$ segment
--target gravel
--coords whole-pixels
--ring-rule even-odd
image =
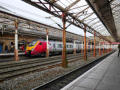
[[[44,84],[47,82],[51,81],[52,79],[56,79],[55,78],[65,74],[66,73],[67,73],[79,67],[81,67],[81,66],[93,61],[94,60],[96,59],[92,57],[89,57],[89,60],[85,61],[82,59],[76,61],[68,64],[68,68],[63,68],[58,66],[58,67],[53,68],[46,70],[38,72],[31,73],[24,75],[19,76],[15,78],[12,78],[12,79],[1,82],[0,83],[0,90],[31,90],[31,89]]]

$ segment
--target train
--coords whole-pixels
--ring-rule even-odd
[[[25,55],[30,56],[45,55],[46,54],[47,46],[47,42],[44,40],[34,40],[31,42],[26,46]],[[49,41],[48,43],[49,45],[48,46],[50,55],[53,54],[61,54],[62,52],[63,47],[63,43],[59,41]],[[74,47],[76,50],[76,52],[81,52],[81,49],[82,51],[84,47],[84,43],[82,42],[77,41],[75,42],[66,42],[66,53],[73,53],[74,51]],[[93,50],[94,44],[89,42],[86,47],[87,47],[87,51],[90,51],[92,48]],[[96,49],[99,49],[99,45],[96,45]],[[102,48],[106,48],[107,50],[107,47],[103,46],[100,47]]]
[[[45,55],[46,53],[47,46],[47,42],[43,40],[34,40],[28,44],[25,51],[25,55],[32,56],[41,55]],[[52,54],[61,54],[62,52],[63,47],[63,43],[59,41],[50,41],[48,42],[49,46],[48,44],[49,48],[49,53]],[[76,43],[72,42],[66,42],[66,53],[73,53],[74,52],[74,48],[76,48],[76,52],[80,52],[81,50],[84,46],[82,45],[85,45],[81,42],[74,42]],[[89,44],[88,49],[92,48],[91,44],[90,46]]]

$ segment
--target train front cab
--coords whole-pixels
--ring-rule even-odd
[[[37,40],[39,41],[35,40],[33,41],[27,45],[25,53],[25,55],[30,56],[34,56],[41,55],[45,54],[46,50],[46,43],[43,41],[41,41]]]
[[[36,47],[38,41],[35,40],[31,42],[27,45],[25,52],[25,55],[31,56],[35,47]]]

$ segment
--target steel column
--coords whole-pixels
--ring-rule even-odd
[[[49,57],[49,49],[48,36],[48,28],[46,28],[46,41],[47,45],[46,52],[46,57]]]
[[[96,45],[95,34],[95,30],[94,33],[94,49],[93,56],[96,57]]]
[[[86,49],[86,25],[84,28],[84,60],[87,60]]]
[[[66,53],[66,29],[65,31],[66,25],[66,14],[64,13],[62,13],[62,17],[63,27],[63,36],[62,41],[63,39],[63,44],[62,57],[62,67],[65,68],[66,68],[68,63],[67,64]]]
[[[15,61],[18,61],[19,60],[18,53],[18,20],[15,20],[14,24],[15,22],[15,50],[14,51]]]

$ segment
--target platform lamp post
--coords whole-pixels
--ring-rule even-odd
[[[15,50],[14,48],[15,61],[18,61],[19,60],[18,53],[18,22],[17,18],[14,22],[15,26]]]
[[[86,49],[86,26],[84,26],[84,60],[86,61],[87,60]]]
[[[66,13],[64,12],[63,11],[62,15],[63,29],[63,39],[62,37],[63,44],[62,57],[62,66],[63,68],[67,68],[68,64],[66,57],[66,29],[65,31],[66,27]]]
[[[47,43],[46,52],[46,57],[49,57],[49,49],[48,36],[48,28],[46,28],[46,45]]]
[[[94,49],[93,56],[96,57],[96,40],[95,36],[96,34],[94,30]]]

